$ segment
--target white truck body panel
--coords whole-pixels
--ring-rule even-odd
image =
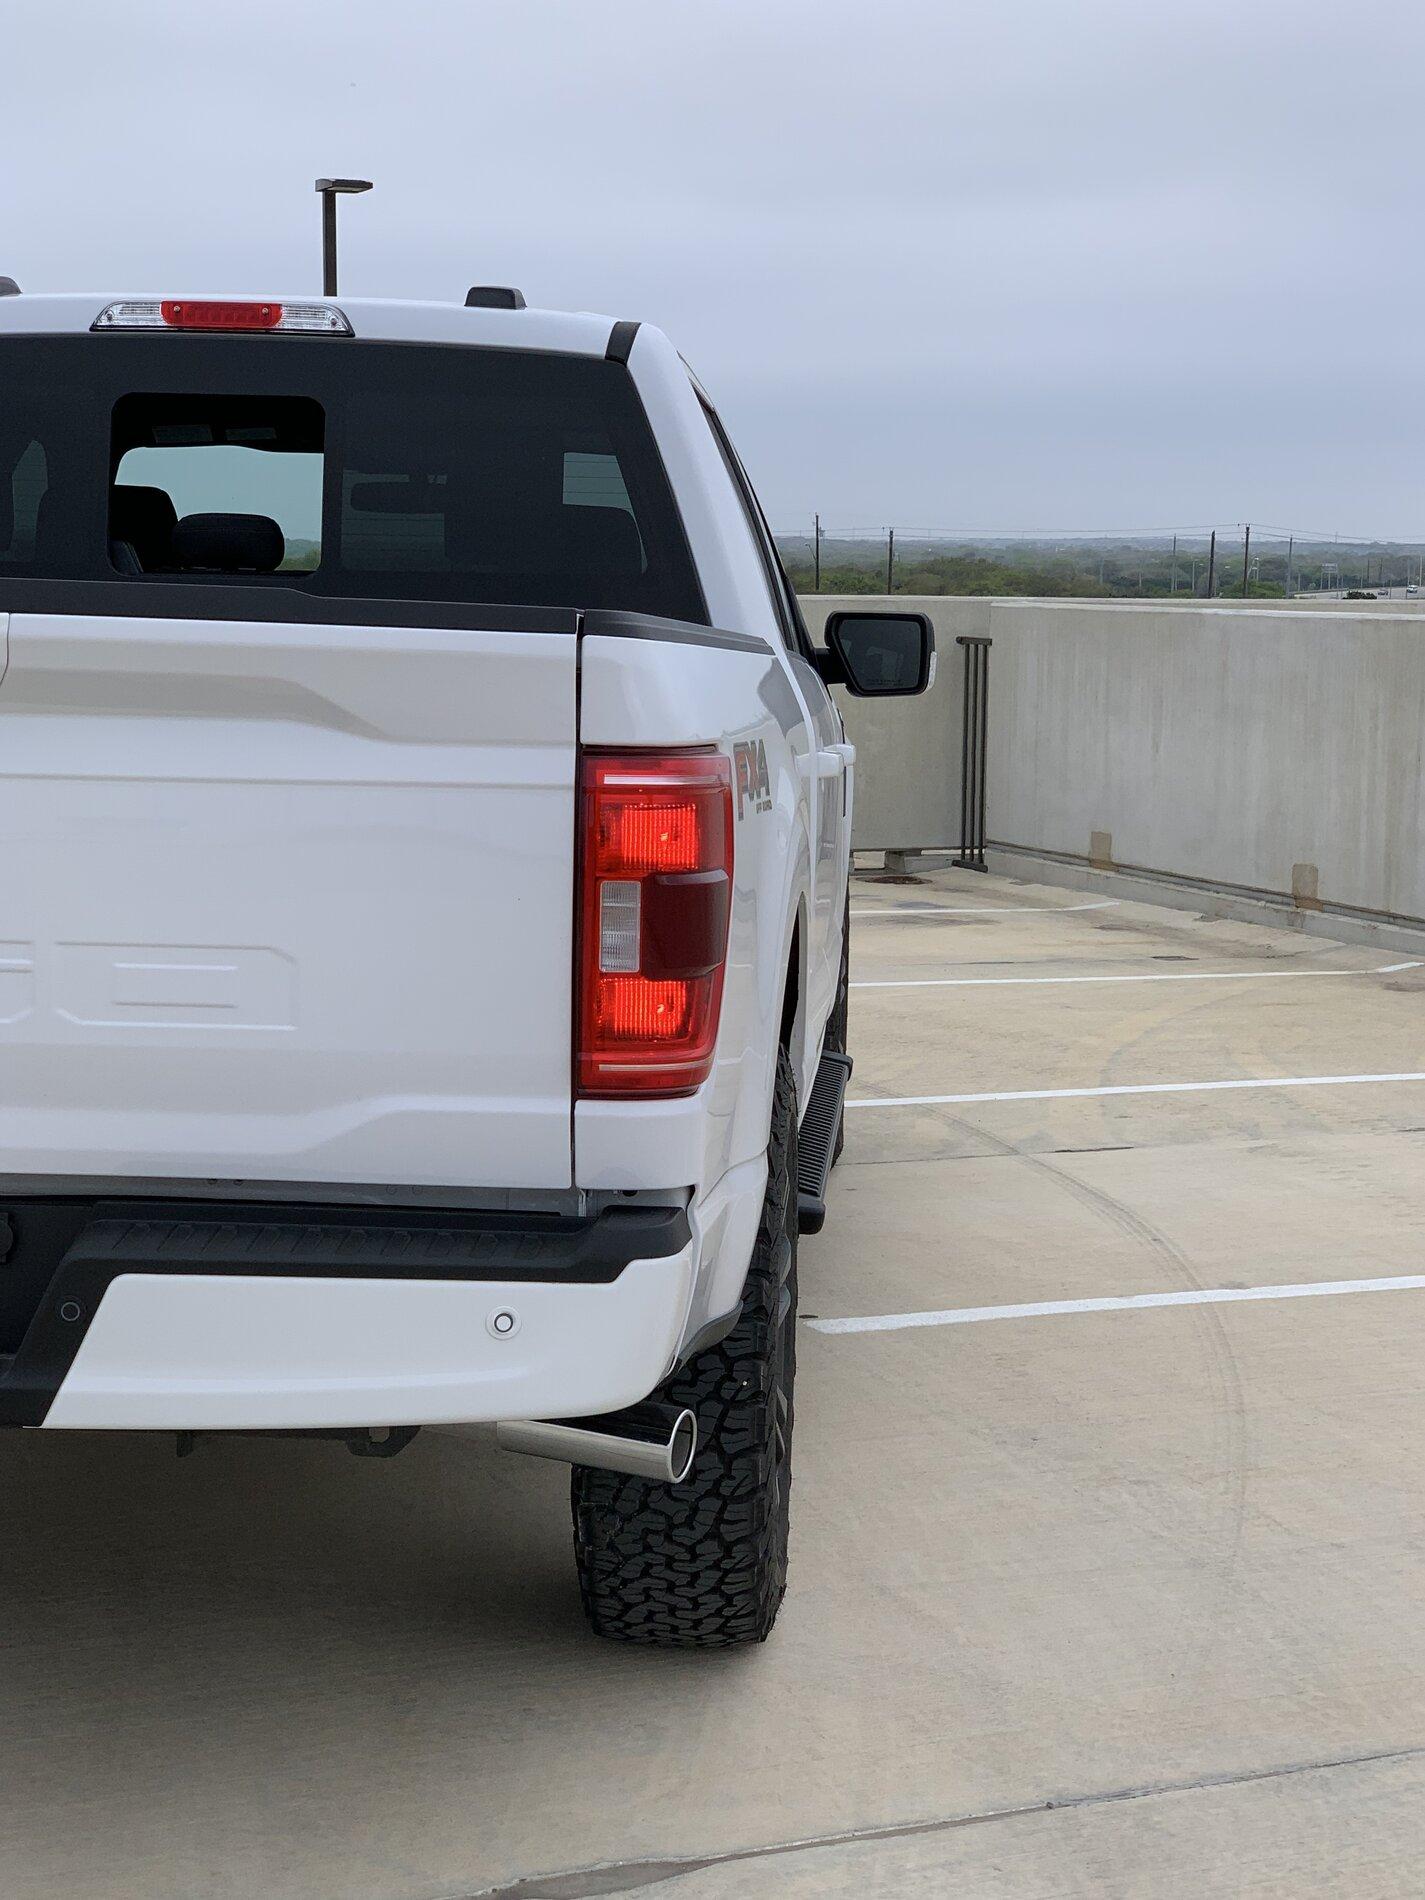
[[[114,1279],[44,1422],[50,1428],[201,1430],[339,1428],[357,1420],[388,1425],[498,1421],[513,1416],[578,1416],[612,1411],[642,1399],[650,1389],[649,1368],[669,1365],[683,1329],[693,1278],[692,1247],[672,1258],[631,1262],[609,1286],[486,1281],[473,1282],[131,1274]],[[496,1335],[489,1322],[497,1312],[516,1316],[514,1332]]]
[[[638,734],[658,731],[674,746],[761,744],[768,759],[770,798],[766,812],[746,806],[737,823],[733,905],[717,1054],[713,1074],[696,1097],[683,1102],[579,1101],[575,1109],[576,1180],[584,1188],[633,1188],[688,1181],[700,1190],[716,1183],[727,1170],[764,1153],[787,964],[801,899],[810,886],[810,783],[797,768],[809,751],[808,726],[801,699],[791,691],[779,637],[753,653],[694,644],[674,650],[656,643],[587,636],[583,642],[580,735],[585,746],[638,745]],[[798,1053],[803,1100],[819,1053],[819,1031]]]

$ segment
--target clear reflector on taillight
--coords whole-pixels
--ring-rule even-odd
[[[579,999],[578,1084],[583,1095],[679,1094],[692,1092],[710,1073],[718,1028],[731,901],[732,821],[730,764],[722,754],[699,751],[650,755],[584,755],[582,763],[582,904]]]
[[[189,330],[217,332],[353,335],[352,328],[344,313],[334,305],[311,303],[284,303],[268,300],[144,299],[113,302],[100,311],[92,326],[92,330]]]
[[[639,969],[641,926],[640,884],[637,880],[611,879],[600,882],[598,966],[601,973],[633,973]]]

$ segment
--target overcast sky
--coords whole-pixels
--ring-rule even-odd
[[[0,268],[32,289],[292,291],[320,284],[317,173],[371,176],[377,191],[343,206],[343,288],[353,293],[461,298],[470,281],[516,282],[533,302],[641,317],[665,326],[718,401],[779,529],[821,514],[832,526],[995,529],[1149,529],[1251,520],[1305,529],[1425,536],[1424,5],[1408,0],[886,0],[6,0],[0,91]]]

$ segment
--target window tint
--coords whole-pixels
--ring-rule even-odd
[[[415,477],[404,471],[386,475],[344,471],[342,480],[341,541],[343,559],[364,573],[423,573],[448,572],[446,553],[446,509],[449,485],[447,476]]]
[[[632,513],[632,507],[616,455],[606,451],[570,450],[564,454],[562,497],[565,506],[596,506],[616,508]]]
[[[13,439],[15,458],[8,471],[0,447],[0,560],[29,561],[34,555],[40,507],[48,482],[47,461],[42,443],[34,440],[24,442],[22,433]]]
[[[551,353],[321,339],[108,334],[86,338],[0,338],[0,573],[112,581],[119,577],[179,583],[200,575],[244,586],[295,586],[319,596],[630,610],[706,623],[706,607],[661,459],[626,366]],[[40,453],[23,471],[30,490],[41,482],[24,535],[7,520],[31,443]]]
[[[110,557],[118,573],[147,575],[186,570],[228,573],[245,571],[311,572],[320,563],[325,419],[320,405],[307,399],[132,395],[119,400],[114,409],[111,459],[117,469],[109,502]],[[275,523],[281,542],[266,532],[265,553],[277,553],[275,568],[243,559],[260,544],[253,539],[257,523]],[[212,516],[224,517],[227,531],[206,535],[178,531],[178,523]]]

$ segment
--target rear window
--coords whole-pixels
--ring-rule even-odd
[[[596,359],[535,352],[293,338],[108,335],[0,339],[0,577],[300,588],[314,596],[623,609],[705,623],[706,612],[684,533],[651,431],[626,367]]]

